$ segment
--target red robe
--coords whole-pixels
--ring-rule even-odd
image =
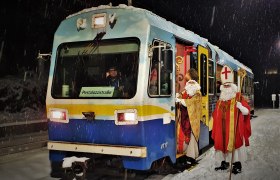
[[[179,153],[183,153],[183,151],[184,141],[187,144],[189,144],[190,139],[191,135],[191,127],[188,113],[187,108],[182,105],[180,106],[181,114],[181,119],[178,132],[178,151]],[[182,95],[182,99],[187,99],[191,98],[185,91]]]
[[[236,125],[237,119],[237,111],[239,111],[239,116],[238,127],[236,128],[235,143],[235,149],[241,148],[244,141],[246,146],[249,146],[249,137],[251,136],[250,113],[250,108],[248,104],[242,95],[240,99],[241,104],[249,110],[249,114],[245,116],[240,111],[236,106],[236,100],[234,99],[239,99],[241,93],[237,93],[236,98],[231,99],[233,100],[223,101],[219,100],[216,105],[216,107],[213,113],[213,121],[212,138],[214,141],[214,148],[223,152],[223,153],[232,152],[233,144],[234,130]],[[232,143],[232,146],[229,145]],[[231,122],[231,118],[233,119]]]

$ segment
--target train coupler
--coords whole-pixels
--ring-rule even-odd
[[[68,157],[63,159],[62,167],[64,170],[64,179],[71,179],[84,180],[86,176],[86,172],[88,168],[88,166],[87,162],[89,159],[90,158],[83,157],[79,158],[74,156],[72,157]]]

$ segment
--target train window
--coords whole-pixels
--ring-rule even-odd
[[[201,54],[200,57],[200,80],[201,90],[202,96],[208,95],[207,94],[207,78],[208,80],[207,75],[207,56],[205,54]]]
[[[246,94],[246,76],[243,81],[242,88],[242,93],[245,94]]]
[[[236,71],[234,71],[234,85],[235,83],[238,87],[238,75]]]
[[[198,71],[198,63],[197,52],[191,52],[190,55],[190,67],[193,68]]]
[[[158,73],[159,71],[159,48],[154,48],[153,51],[153,55],[151,59],[151,64],[149,80],[149,87],[148,91],[150,95],[155,96],[155,95],[159,95],[159,83],[158,85],[159,79]],[[159,46],[159,42],[155,41],[157,42],[154,42],[154,46]]]
[[[52,87],[52,97],[57,98],[86,99],[102,98],[121,99],[128,99],[134,97],[136,93],[137,86],[139,59],[140,40],[136,38],[127,38],[125,39],[116,39],[95,41],[73,42],[61,44],[58,48],[57,52],[57,56]]]
[[[253,76],[251,79],[251,95],[254,95],[254,89]]]
[[[246,88],[246,92],[247,94],[251,94],[251,81],[250,77],[245,78],[247,79]]]
[[[214,70],[214,63],[212,59],[209,59],[208,67],[209,83],[209,94],[214,94],[215,92],[215,85]]]
[[[209,76],[214,77],[214,63],[212,59],[209,59],[208,68],[209,66],[209,72],[208,70]]]
[[[168,63],[166,62],[173,62],[172,56],[171,45],[161,41],[155,40],[153,43],[153,54],[151,58],[150,74],[149,77],[148,93],[151,97],[166,96],[171,96],[172,86],[172,69],[168,68]]]
[[[162,49],[161,52],[161,57],[160,80],[160,95],[166,96],[165,95],[171,96],[172,84],[172,74],[173,64],[172,66],[173,58],[172,60],[173,55],[172,54],[172,50]],[[167,67],[171,65],[171,68],[169,68]],[[169,65],[167,64],[170,63]]]
[[[246,75],[245,80],[245,92],[247,95],[248,91],[248,77]]]
[[[249,83],[248,85],[249,80],[248,82],[248,77],[246,77],[245,86],[246,91],[245,89],[246,95],[248,92],[248,87]]]
[[[249,76],[248,81],[249,85],[248,86],[248,94],[251,94],[252,93],[252,89],[251,86],[252,88],[251,79]]]
[[[253,87],[252,78],[250,78],[250,94],[254,93],[253,92]]]

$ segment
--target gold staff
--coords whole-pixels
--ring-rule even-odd
[[[234,157],[235,147],[235,141],[237,128],[239,119],[239,114],[240,116],[239,109],[237,112],[237,116],[236,116],[237,118],[235,127],[234,132],[234,136],[233,145],[232,154],[230,167],[230,171],[229,180],[231,180],[232,170],[233,161]],[[238,71],[238,76],[242,77],[241,78],[240,87],[239,92],[240,90],[240,94],[237,100],[238,101],[240,101],[241,97],[242,88],[244,79],[246,75],[246,71],[245,70],[240,68]]]

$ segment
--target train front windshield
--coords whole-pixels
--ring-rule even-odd
[[[136,93],[139,61],[139,45],[140,43],[138,39],[128,39],[118,40],[113,40],[90,41],[86,42],[75,42],[65,43],[59,46],[57,53],[57,56],[54,73],[54,77],[52,87],[52,94],[53,98],[88,99],[107,98],[111,99],[130,98],[134,97]]]

